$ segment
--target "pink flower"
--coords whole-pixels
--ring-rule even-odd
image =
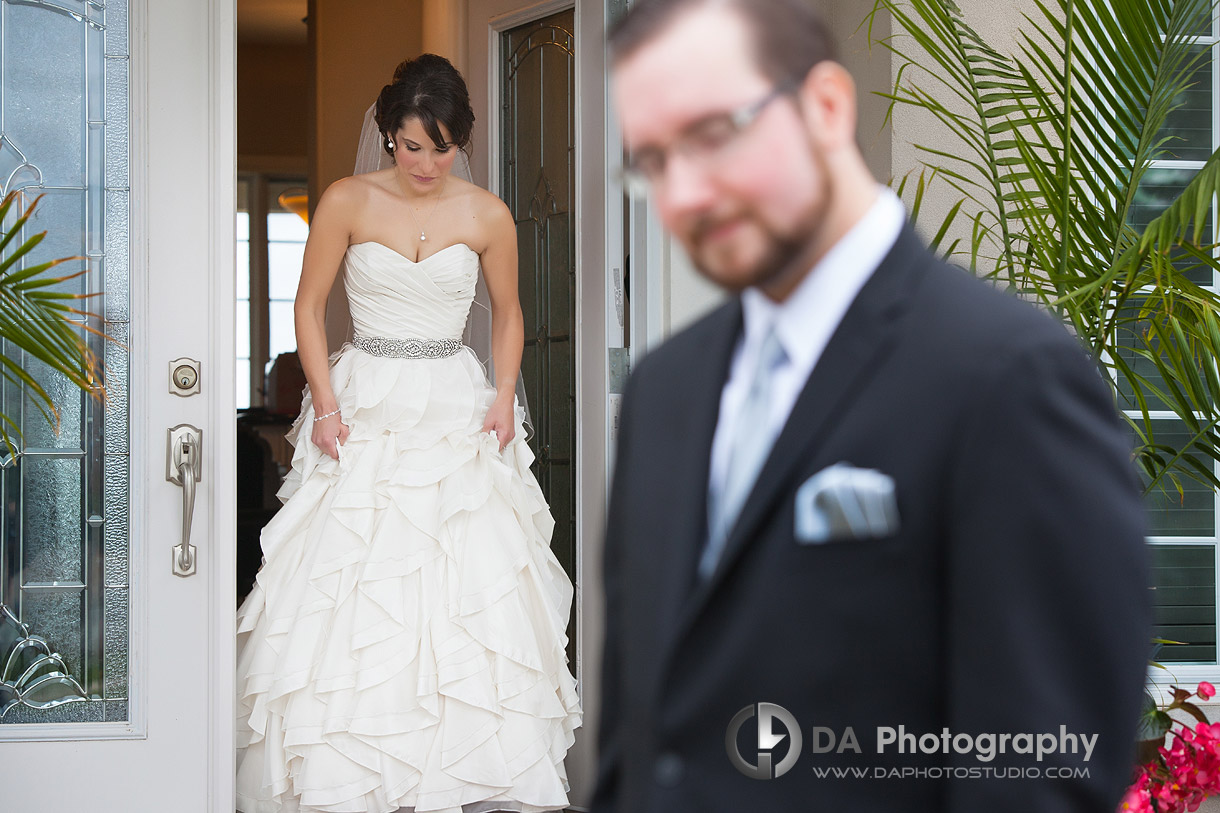
[[[1149,772],[1153,769],[1153,765],[1147,765],[1137,769],[1135,780],[1127,790],[1118,809],[1118,813],[1157,813],[1152,806],[1150,789],[1151,779]]]
[[[1155,760],[1136,768],[1132,782],[1121,802],[1118,813],[1185,813],[1197,811],[1205,799],[1220,794],[1220,723],[1197,722],[1193,729],[1183,722],[1175,721]],[[1166,710],[1186,708],[1188,695],[1185,691],[1174,688],[1174,701]],[[1215,688],[1211,683],[1201,682],[1196,695],[1205,700],[1216,696]]]
[[[1154,813],[1151,803],[1151,797],[1146,787],[1133,786],[1129,787],[1123,798],[1119,808],[1120,813]]]

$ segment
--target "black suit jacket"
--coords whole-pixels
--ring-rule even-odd
[[[707,583],[695,584],[696,558],[704,542],[710,449],[721,392],[741,322],[740,301],[731,301],[649,354],[629,379],[624,401],[605,543],[606,632],[596,813],[677,813],[681,811],[951,811],[955,813],[1113,811],[1129,775],[1150,630],[1142,503],[1108,385],[1075,339],[1051,317],[932,257],[908,226],[850,308],[803,389],[729,537],[717,570]],[[794,492],[809,476],[839,461],[884,472],[895,480],[901,527],[885,538],[802,545],[794,536]],[[805,740],[794,768],[774,779],[751,779],[730,764],[725,734],[734,715],[756,703],[776,703],[791,713]],[[1094,751],[1037,756],[1011,753],[980,759],[986,750],[901,754],[877,746],[878,728],[909,734],[1097,734]],[[756,716],[736,736],[744,761],[757,764]],[[777,764],[794,741],[788,735],[771,752]],[[859,751],[842,748],[849,727]]]

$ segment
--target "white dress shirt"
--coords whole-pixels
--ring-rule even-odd
[[[779,434],[811,372],[854,299],[896,241],[906,218],[902,203],[891,190],[882,185],[877,199],[863,217],[832,247],[782,303],[776,303],[754,287],[742,292],[743,332],[734,349],[728,378],[722,391],[718,419],[711,451],[709,489],[711,506],[722,491],[727,471],[733,426],[754,375],[753,365],[769,326],[774,322],[787,360],[773,373],[769,422],[756,431],[767,432],[773,440]]]

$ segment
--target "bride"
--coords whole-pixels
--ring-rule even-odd
[[[393,161],[389,167],[340,180],[325,190],[312,221],[295,308],[298,350],[309,385],[290,439],[295,447],[292,468],[279,495],[286,504],[262,532],[263,563],[254,589],[238,611],[238,809],[242,811],[411,811],[539,813],[566,808],[568,786],[563,761],[582,713],[564,652],[573,587],[549,547],[554,522],[528,465],[533,461],[514,394],[523,347],[523,320],[517,293],[517,255],[514,218],[498,197],[452,174],[456,157],[469,140],[474,118],[464,80],[442,56],[425,55],[401,64],[375,104],[379,146]],[[461,341],[481,271],[490,299],[496,386],[490,384],[477,355]],[[326,298],[342,268],[356,336],[328,361],[324,324]]]

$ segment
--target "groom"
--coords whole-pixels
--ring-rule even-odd
[[[1141,500],[1108,386],[1075,340],[1052,318],[935,259],[910,229],[899,200],[871,177],[855,142],[856,102],[852,77],[838,64],[822,22],[799,0],[641,0],[612,36],[613,88],[634,177],[647,186],[661,218],[704,275],[733,295],[729,302],[649,354],[631,377],[625,396],[605,549],[606,630],[596,813],[844,811],[1113,812],[1128,780],[1150,628]]]

